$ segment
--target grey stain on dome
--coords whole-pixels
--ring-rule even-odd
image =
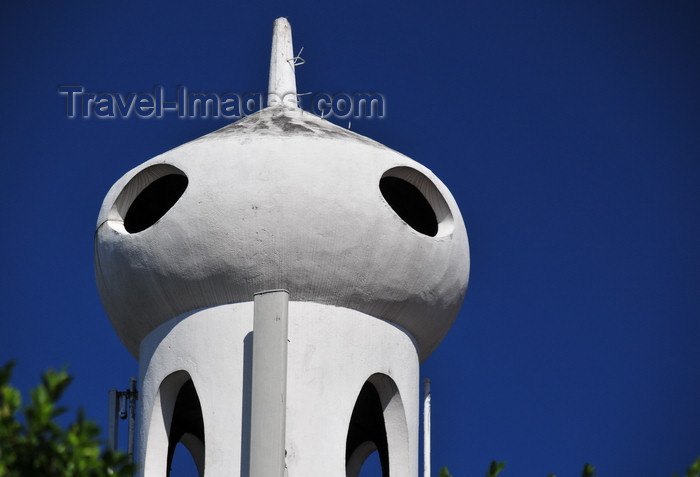
[[[386,148],[382,144],[336,125],[301,109],[290,109],[282,107],[269,107],[200,138],[195,140],[195,142],[207,139],[230,137],[248,137],[252,135],[258,135],[268,137],[293,137],[303,136],[311,138],[340,139],[350,139],[373,147]]]

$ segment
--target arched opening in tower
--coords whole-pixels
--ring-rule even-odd
[[[346,443],[346,477],[357,477],[364,461],[376,450],[378,454],[382,470],[382,477],[389,477],[389,461],[387,435],[382,404],[377,390],[373,384],[368,381],[363,386],[359,394],[351,416]]]
[[[204,449],[205,443],[203,419],[201,405],[193,381],[190,379],[181,386],[176,399],[168,440],[167,475],[169,477],[172,469],[173,457],[178,444],[182,443],[189,451],[198,469],[199,477],[203,477],[204,469]]]

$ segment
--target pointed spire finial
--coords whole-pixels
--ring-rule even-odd
[[[293,49],[291,27],[286,18],[280,17],[275,20],[273,28],[272,47],[270,65],[270,71],[267,103],[268,107],[282,105],[293,108],[298,107],[295,73],[295,60]]]

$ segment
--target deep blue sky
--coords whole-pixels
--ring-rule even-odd
[[[0,360],[17,359],[15,383],[27,391],[44,368],[66,364],[77,378],[65,401],[106,425],[107,389],[127,387],[138,366],[117,339],[101,307],[93,276],[93,236],[98,209],[109,187],[126,171],[158,154],[227,124],[226,120],[185,119],[67,119],[59,85],[79,84],[89,91],[140,92],[161,84],[172,97],[178,84],[197,91],[231,92],[266,91],[272,20],[287,15],[307,63],[296,70],[299,92],[379,91],[388,99],[385,119],[353,120],[352,128],[427,165],[451,188],[464,216],[470,238],[472,270],[466,301],[454,327],[421,370],[433,381],[433,471],[446,464],[456,477],[482,475],[491,459],[507,460],[506,476],[578,476],[584,461],[595,463],[601,476],[666,476],[682,472],[700,451],[700,2],[694,0],[646,1],[543,1],[479,0],[470,2],[334,3],[197,2],[186,6],[172,2],[73,3],[32,4],[4,1],[0,18],[2,187],[0,191],[2,230],[0,299],[3,305]]]

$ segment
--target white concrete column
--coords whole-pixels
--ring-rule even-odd
[[[287,291],[275,290],[256,294],[254,298],[253,359],[252,365],[250,477],[282,477],[285,464],[285,435],[287,376],[288,309],[289,295]]]

